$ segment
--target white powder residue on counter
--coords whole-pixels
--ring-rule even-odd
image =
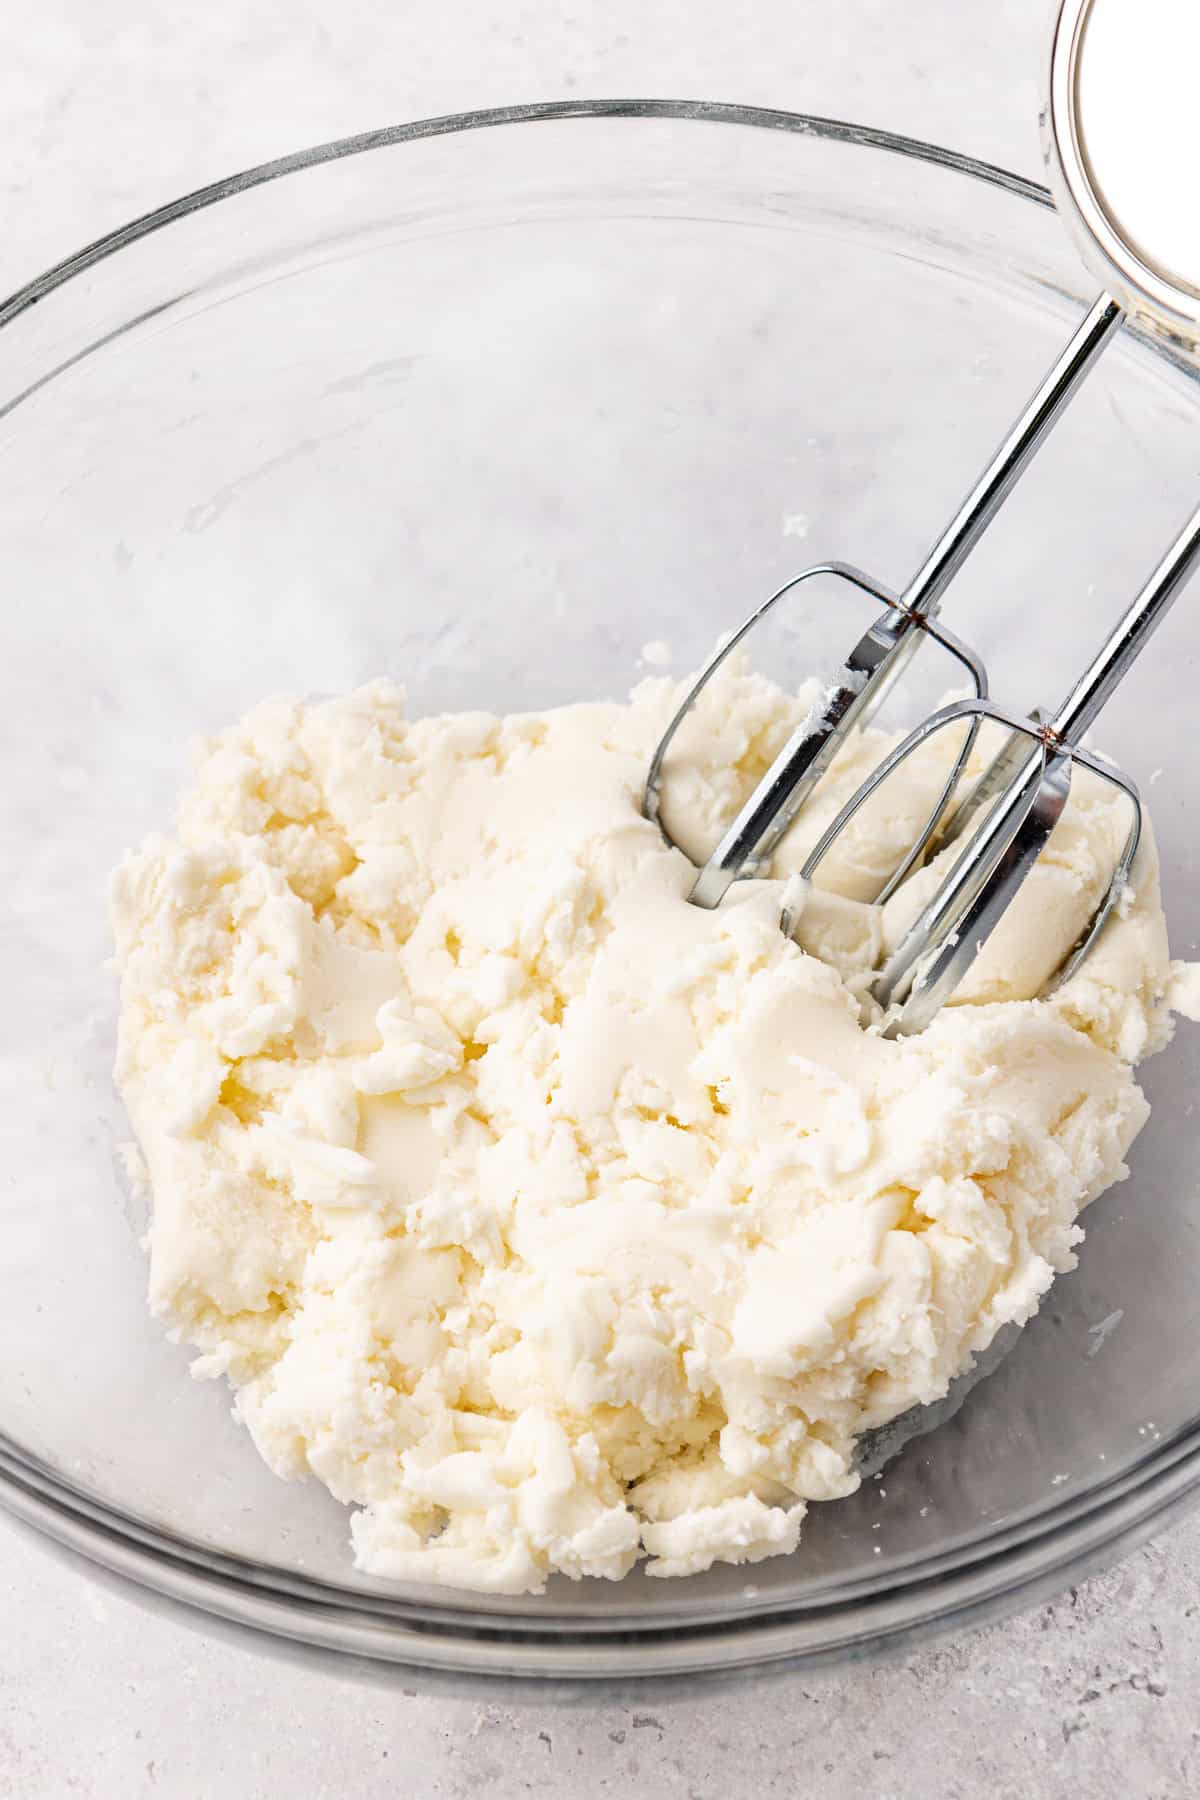
[[[1124,1173],[1123,1156],[1148,1113],[1131,1065],[1169,1036],[1167,952],[1152,844],[1141,861],[1136,897],[1077,977],[1048,1003],[1034,1002],[1049,919],[1069,930],[1125,825],[1094,793],[1074,803],[1044,864],[961,998],[918,1037],[887,1043],[859,1022],[864,975],[897,922],[859,903],[895,846],[863,825],[805,899],[801,947],[779,933],[780,879],[744,882],[713,912],[685,903],[694,870],[639,813],[648,754],[684,690],[665,676],[645,681],[632,700],[501,719],[482,713],[407,721],[400,690],[382,682],[332,702],[268,701],[206,748],[172,836],[150,841],[117,872],[112,899],[123,995],[117,1076],[153,1183],[150,1304],[197,1349],[196,1373],[231,1379],[239,1416],[280,1476],[315,1475],[349,1504],[357,1563],[374,1574],[512,1594],[539,1590],[551,1573],[620,1577],[645,1555],[652,1575],[677,1575],[794,1550],[807,1504],[854,1490],[856,1439],[919,1402],[933,1402],[1006,1323],[1024,1321],[1075,1254],[1081,1206]],[[697,707],[697,745],[670,778],[673,829],[704,839],[766,768],[806,708],[733,660]],[[854,744],[803,826],[810,839],[887,741],[867,735]],[[886,829],[903,842],[941,778],[918,766]]]

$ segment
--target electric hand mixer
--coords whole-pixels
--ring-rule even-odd
[[[1060,985],[1081,965],[1126,890],[1143,828],[1137,787],[1123,772],[1083,750],[1080,740],[1161,621],[1200,556],[1200,508],[1193,514],[1057,710],[1019,715],[990,701],[983,663],[937,619],[944,593],[1128,313],[1157,333],[1193,349],[1200,324],[1200,293],[1148,259],[1115,222],[1096,183],[1080,127],[1080,68],[1089,25],[1098,6],[1130,5],[1130,0],[1066,0],[1056,18],[1043,123],[1057,200],[1074,225],[1090,267],[1101,270],[1108,290],[1096,302],[907,586],[898,594],[850,564],[830,561],[802,571],[753,612],[707,662],[659,743],[647,775],[643,808],[671,840],[661,810],[663,774],[675,734],[716,670],[771,610],[816,576],[829,577],[878,602],[881,613],[825,683],[820,699],[791,735],[698,872],[689,899],[703,908],[717,907],[734,881],[760,870],[788,831],[850,733],[868,721],[916,648],[931,637],[964,669],[974,696],[942,708],[912,731],[853,794],[811,850],[800,875],[809,882],[850,820],[911,755],[938,733],[955,729],[961,740],[938,801],[911,848],[875,898],[881,903],[936,849],[962,846],[873,984],[887,1036],[922,1030],[962,981],[1018,893],[1067,804],[1074,767],[1082,765],[1127,796],[1132,822],[1103,897],[1081,938],[1065,950],[1050,987]],[[1004,729],[1004,744],[963,797],[959,797],[979,730],[987,721]],[[786,905],[780,924],[790,936],[794,922]]]

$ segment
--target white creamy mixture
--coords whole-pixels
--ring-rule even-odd
[[[905,800],[860,829],[801,916],[802,948],[779,933],[780,880],[745,882],[713,913],[685,903],[693,869],[638,811],[647,758],[682,689],[658,676],[620,703],[501,718],[477,713],[407,722],[400,690],[382,683],[325,703],[267,702],[205,749],[173,837],[152,840],[122,865],[113,892],[123,1000],[117,1075],[153,1182],[150,1303],[198,1351],[196,1374],[229,1376],[254,1443],[281,1477],[314,1474],[347,1503],[358,1565],[376,1574],[507,1593],[539,1591],[550,1573],[620,1577],[644,1554],[651,1575],[678,1575],[793,1550],[807,1504],[854,1490],[856,1438],[915,1404],[934,1400],[1007,1321],[1025,1321],[1075,1253],[1080,1207],[1124,1173],[1123,1156],[1148,1113],[1131,1066],[1169,1037],[1167,948],[1152,845],[1127,904],[1082,972],[1048,1003],[1027,999],[1092,907],[1125,824],[1100,784],[1085,785],[968,990],[921,1036],[889,1043],[859,1022],[865,969],[900,922],[854,899],[912,831],[939,772],[914,770]],[[756,779],[808,704],[738,666],[709,689],[670,785],[674,829],[702,842]],[[886,744],[877,736],[855,746],[805,826],[808,837]]]

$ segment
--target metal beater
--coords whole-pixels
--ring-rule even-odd
[[[1096,302],[909,583],[899,595],[852,565],[831,561],[802,571],[755,610],[707,662],[664,734],[649,764],[643,807],[672,843],[661,809],[664,768],[672,741],[705,685],[756,624],[805,582],[824,575],[876,600],[881,614],[823,686],[821,699],[796,728],[697,874],[688,898],[705,909],[718,905],[734,881],[763,868],[851,732],[866,724],[923,639],[933,638],[954,657],[968,677],[974,697],[943,708],[911,732],[856,791],[812,849],[799,878],[809,882],[847,823],[913,752],[939,732],[956,728],[962,738],[936,805],[911,848],[875,898],[881,904],[936,849],[964,845],[873,984],[888,1036],[921,1030],[961,982],[1018,892],[1066,807],[1073,768],[1080,764],[1121,791],[1130,804],[1131,826],[1104,896],[1079,942],[1068,947],[1050,985],[1058,985],[1080,966],[1126,889],[1142,832],[1137,786],[1122,772],[1082,750],[1079,742],[1166,613],[1200,556],[1200,508],[1190,519],[1058,709],[1021,716],[991,703],[980,658],[937,621],[941,601],[951,582],[1129,312],[1178,345],[1186,318],[1198,323],[1195,297],[1177,286],[1163,299],[1170,273],[1148,267],[1143,251],[1125,245],[1094,188],[1078,126],[1078,62],[1092,0],[1065,0],[1056,19],[1043,124],[1057,199],[1121,302],[1104,292]],[[988,721],[1005,728],[1005,743],[963,798],[958,795],[979,730]],[[794,921],[786,905],[780,923],[790,936]]]

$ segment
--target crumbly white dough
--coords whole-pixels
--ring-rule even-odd
[[[229,1376],[254,1443],[281,1477],[314,1474],[347,1503],[358,1565],[381,1575],[508,1593],[539,1591],[550,1573],[620,1577],[644,1554],[652,1575],[676,1575],[793,1550],[807,1503],[852,1492],[856,1438],[916,1403],[933,1401],[1006,1322],[1027,1320],[1055,1275],[1074,1265],[1080,1207],[1116,1179],[1147,1110],[1131,1066],[1169,1036],[1167,949],[1152,845],[1142,855],[1135,892],[1080,975],[1049,1002],[1035,1002],[1053,928],[1085,918],[1122,825],[1105,793],[1085,786],[972,986],[919,1037],[888,1043],[859,1021],[865,968],[899,920],[857,903],[938,786],[938,770],[917,767],[905,796],[848,841],[790,943],[779,933],[780,880],[744,882],[712,913],[685,904],[692,869],[638,810],[648,753],[683,689],[655,677],[626,704],[585,705],[504,719],[477,713],[407,722],[401,691],[383,682],[326,703],[269,701],[205,748],[174,833],[127,857],[113,884],[122,1005],[118,1078],[153,1184],[150,1303],[198,1352],[196,1374]],[[758,776],[807,704],[735,664],[705,696],[670,781],[673,827],[699,846]],[[885,744],[879,737],[853,745],[805,829],[808,838]]]

